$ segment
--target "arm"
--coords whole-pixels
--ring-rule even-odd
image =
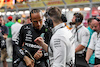
[[[84,46],[80,44],[75,50],[75,53],[80,51],[84,49],[85,47]]]
[[[14,48],[16,51],[16,55],[17,53],[18,57],[23,59],[24,55],[25,55],[22,49],[22,45],[24,41],[23,38],[24,40],[23,36],[24,38],[23,33],[24,30],[23,29],[23,26],[20,30],[20,31],[15,43]]]
[[[2,33],[0,33],[0,46],[1,50],[5,48],[6,48],[6,43],[4,38],[3,37]]]
[[[5,27],[5,31],[3,37],[6,39],[8,35],[8,27],[4,26]]]
[[[3,36],[6,40],[8,35],[8,34],[4,34]]]
[[[75,49],[75,53],[80,51],[84,49],[87,45],[89,40],[90,35],[88,30],[85,30],[85,33],[84,30],[81,34],[81,41],[80,45],[77,45],[79,46]]]
[[[89,48],[88,47],[86,54],[86,60],[88,64],[89,62],[89,60],[93,52],[93,50]]]
[[[43,46],[42,44],[42,48],[47,52],[48,52],[48,46],[45,42]]]
[[[14,48],[18,57],[24,60],[27,66],[32,67],[32,64],[34,66],[33,60],[29,58],[29,57],[25,55],[24,51],[22,50],[22,46],[24,42],[24,38],[23,34],[24,36],[24,31],[23,26],[20,30],[19,35],[15,43]]]
[[[33,41],[36,43],[41,46],[42,46],[43,49],[47,52],[48,52],[48,46],[45,42],[44,44],[44,41],[42,37],[38,37]]]
[[[86,60],[88,64],[89,62],[89,60],[92,54],[94,49],[95,49],[94,38],[95,40],[94,36],[95,38],[94,34],[93,34],[90,41],[86,54]]]

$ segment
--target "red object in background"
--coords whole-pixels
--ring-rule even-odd
[[[85,27],[88,27],[88,23],[86,22],[83,23]]]
[[[7,18],[12,20],[13,19],[12,16],[10,16]]]
[[[94,10],[92,10],[92,14],[93,16],[96,15],[94,16],[99,15],[100,11]]]
[[[85,17],[86,21],[90,16],[90,13],[88,11]]]
[[[7,2],[10,2],[12,0],[7,0]],[[5,2],[6,0],[3,1]]]
[[[7,2],[10,2],[12,0],[7,0]]]

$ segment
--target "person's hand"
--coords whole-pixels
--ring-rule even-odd
[[[6,39],[7,39],[7,35],[5,34],[2,36]]]
[[[100,64],[96,65],[93,66],[95,67],[100,67]]]
[[[34,54],[34,58],[37,60],[40,59],[43,55],[41,50],[39,50]]]
[[[26,65],[30,67],[34,67],[34,61],[27,56],[24,56],[23,60],[25,61]]]
[[[35,43],[41,46],[44,44],[44,41],[42,37],[37,37],[34,41]]]
[[[85,58],[86,61],[89,65],[89,60]]]

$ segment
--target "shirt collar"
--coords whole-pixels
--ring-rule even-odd
[[[15,22],[18,23],[20,22]]]
[[[88,28],[91,32],[93,32],[95,31],[91,29],[89,25]]]
[[[83,23],[82,23],[78,26],[77,27],[77,28],[81,28],[83,25]]]
[[[64,27],[66,25],[63,23],[61,23],[59,24],[52,29],[52,34],[53,34],[60,28]]]

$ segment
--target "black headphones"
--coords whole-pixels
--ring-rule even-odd
[[[100,25],[100,19],[99,19],[95,17],[94,19],[98,21]]]
[[[77,13],[75,15],[76,18],[75,21],[77,23],[81,22],[81,18],[78,16],[81,14]]]
[[[50,17],[47,11],[46,14],[48,17],[48,19],[46,19],[45,23],[47,27],[48,25],[49,29],[50,27],[53,28],[53,22],[49,17]],[[61,16],[62,21],[66,23],[67,21],[67,19],[65,15],[63,13]]]
[[[48,17],[45,22],[45,24],[47,27],[48,28],[53,28],[53,21],[51,20],[49,15],[47,11],[46,13],[47,18]]]
[[[64,23],[68,22],[67,21],[67,19],[64,13],[63,15],[62,13],[61,18]]]

